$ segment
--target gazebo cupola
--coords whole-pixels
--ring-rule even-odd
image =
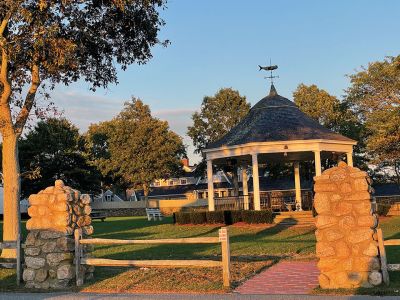
[[[207,161],[208,195],[208,207],[210,211],[215,210],[213,179],[213,165],[222,166],[233,159],[237,162],[237,166],[242,169],[244,204],[244,209],[248,209],[247,168],[252,166],[253,194],[253,206],[255,210],[261,210],[260,197],[259,164],[265,164],[269,162],[288,162],[293,163],[295,179],[296,203],[297,210],[301,210],[301,195],[299,165],[299,161],[315,161],[315,175],[321,175],[321,159],[331,158],[335,156],[346,156],[348,165],[352,166],[353,147],[358,142],[327,129],[301,111],[292,101],[279,95],[272,83],[270,93],[251,108],[248,114],[242,121],[219,140],[209,144],[203,153]]]

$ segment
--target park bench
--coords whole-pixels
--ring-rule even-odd
[[[93,221],[93,219],[100,219],[103,223],[104,221],[105,220],[107,216],[105,212],[101,211],[92,211],[90,215]]]
[[[157,217],[160,220],[162,220],[163,216],[160,210],[161,209],[155,208],[146,208],[146,212],[148,220],[148,221],[153,220],[155,221]]]
[[[6,241],[0,242],[0,250],[7,249],[16,249],[16,259],[12,261],[6,260],[0,260],[0,267],[6,268],[9,269],[14,268],[16,269],[17,281],[17,285],[20,285],[21,279],[21,239],[19,234],[16,241]]]

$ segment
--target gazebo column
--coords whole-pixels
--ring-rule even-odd
[[[296,210],[298,211],[302,211],[302,205],[301,192],[300,173],[299,166],[299,162],[294,162],[294,167],[295,185],[295,194]]]
[[[321,161],[321,154],[319,150],[318,151],[314,151],[315,161],[315,172],[316,176],[320,176],[322,172]]]
[[[242,169],[242,184],[244,199],[244,210],[249,210],[249,204],[248,187],[248,183],[247,170],[247,166],[243,166]]]
[[[347,152],[346,154],[347,158],[347,162],[348,166],[353,167],[353,152]]]
[[[254,206],[254,210],[258,210],[257,211],[261,210],[260,198],[259,179],[258,159],[257,154],[252,154],[252,165],[253,185],[253,190]]]
[[[208,192],[208,207],[209,211],[213,211],[215,210],[214,195],[213,175],[213,173],[212,160],[207,160],[207,174]]]

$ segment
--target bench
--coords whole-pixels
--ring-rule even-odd
[[[160,220],[162,220],[163,216],[160,210],[161,209],[155,208],[146,208],[146,212],[148,220],[148,221],[153,220],[155,221],[157,217]]]
[[[16,258],[11,261],[8,260],[4,261],[0,261],[0,267],[7,268],[7,269],[11,268],[15,268],[17,277],[16,280],[17,280],[17,284],[19,287],[21,280],[21,265],[22,267],[21,260],[21,239],[19,234],[18,233],[17,241],[6,241],[0,242],[0,250],[7,249],[16,249]]]
[[[90,215],[93,221],[93,219],[101,219],[102,222],[104,222],[104,220],[105,220],[107,216],[105,212],[101,211],[92,211]]]

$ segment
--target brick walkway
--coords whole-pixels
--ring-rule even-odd
[[[275,265],[250,279],[236,289],[235,292],[242,294],[307,294],[314,288],[318,286],[318,280],[319,270],[317,269],[316,262],[301,262],[289,261],[287,262],[282,262]]]

